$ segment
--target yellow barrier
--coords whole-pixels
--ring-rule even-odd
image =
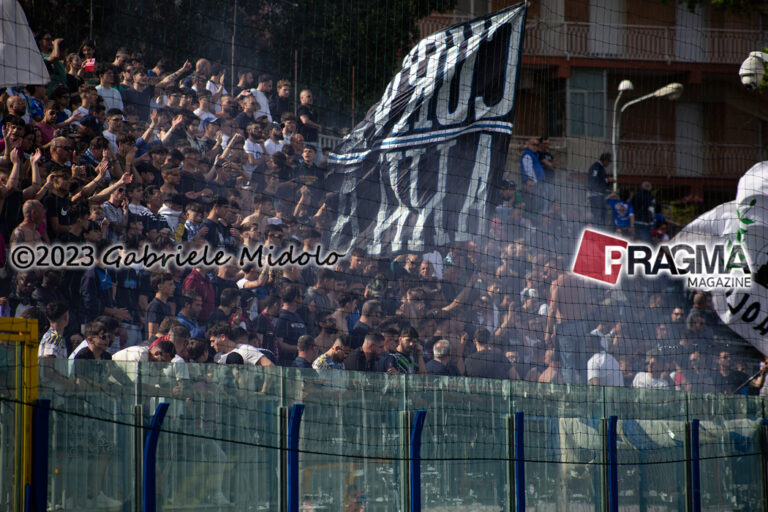
[[[14,510],[20,512],[24,510],[25,487],[31,485],[32,475],[32,434],[34,405],[38,395],[38,364],[37,355],[39,340],[37,321],[17,318],[0,318],[0,341],[16,343],[15,372],[16,403],[15,410],[15,435]]]

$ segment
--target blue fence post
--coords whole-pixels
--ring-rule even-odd
[[[762,480],[762,486],[763,508],[764,511],[768,511],[768,419],[763,419],[761,423],[761,434],[760,438],[761,442],[761,458]]]
[[[45,512],[47,507],[48,471],[49,426],[50,400],[46,399],[39,399],[33,413],[33,422],[32,445],[33,449],[32,458],[32,509],[38,512]]]
[[[305,408],[304,404],[296,403],[292,408],[289,420],[289,428],[287,465],[288,477],[287,502],[287,508],[288,512],[299,512],[299,455],[298,451],[299,445],[299,435],[301,419]]]
[[[701,494],[700,471],[699,458],[700,460],[699,439],[699,419],[691,419],[691,426],[690,461],[690,469],[692,488],[692,512],[701,512]]]
[[[526,501],[525,496],[526,490],[525,486],[524,441],[524,413],[520,411],[515,413],[515,438],[514,442],[515,446],[515,459],[516,511],[526,511]]]
[[[618,512],[619,508],[618,499],[618,483],[617,460],[617,416],[613,415],[608,417],[608,468],[609,512]]]
[[[150,429],[144,443],[143,466],[144,470],[143,479],[142,508],[143,512],[156,512],[156,453],[160,429],[169,407],[169,402],[161,402],[158,405],[151,421]]]
[[[426,416],[426,410],[417,410],[415,416],[412,427],[410,439],[410,499],[410,512],[421,512],[421,481],[420,460],[421,438]]]

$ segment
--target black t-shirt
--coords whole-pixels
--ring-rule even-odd
[[[297,117],[299,117],[299,125],[298,132],[304,136],[306,142],[318,142],[318,132],[317,130],[306,125],[301,121],[301,117],[304,116],[308,117],[310,121],[317,123],[317,117],[309,105],[300,105],[297,110]]]
[[[74,357],[75,360],[96,360],[95,356],[89,347],[85,347],[79,351]],[[111,360],[112,356],[107,352],[103,352],[101,355],[100,360]]]
[[[150,323],[159,324],[167,317],[171,316],[171,307],[156,297],[148,304],[146,316],[147,325]]]
[[[57,218],[58,222],[60,226],[70,226],[72,217],[70,216],[71,204],[69,197],[60,197],[54,194],[48,194],[43,200],[43,204],[46,210],[46,218]],[[49,238],[53,241],[54,239],[58,240],[53,231],[49,222],[48,229]]]
[[[123,268],[116,271],[115,275],[117,282],[115,298],[115,303],[127,308],[132,315],[132,323],[137,324],[140,317],[140,310],[138,301],[139,295],[151,296],[152,294],[147,291],[147,282],[150,273],[143,271],[138,271],[133,268]]]
[[[594,192],[605,193],[608,189],[608,181],[606,175],[606,169],[600,161],[596,161],[589,169],[588,174],[588,181],[590,190]]]
[[[744,373],[736,370],[732,371],[725,378],[718,370],[714,374],[714,384],[719,391],[727,394],[732,393],[750,377]]]
[[[152,98],[154,95],[154,86],[149,86],[140,92],[133,88],[129,88],[122,91],[123,102],[125,107],[132,105],[135,109],[140,120],[145,121],[149,121],[150,117],[150,105]]]
[[[203,176],[184,171],[181,171],[180,175],[181,177],[181,181],[178,189],[181,194],[185,194],[188,192],[200,192],[209,186]]]
[[[307,186],[311,193],[311,199],[310,203],[313,208],[318,208],[325,195],[326,191],[324,176],[321,169],[314,165],[308,166],[302,161],[297,167],[294,176],[294,180],[300,189],[301,186]]]
[[[275,346],[275,335],[273,322],[263,314],[259,314],[255,322],[255,332],[262,335],[262,348],[270,351],[276,354],[278,353],[277,349]]]
[[[459,376],[460,374],[457,367],[451,363],[445,365],[438,361],[433,359],[426,363],[426,368],[427,374],[433,375],[454,376]]]
[[[507,358],[501,353],[491,350],[482,350],[468,356],[465,360],[465,375],[469,377],[476,377],[498,379],[508,379],[511,365]]]
[[[246,131],[248,124],[255,122],[254,116],[245,112],[240,112],[235,119],[237,123],[239,128]]]
[[[213,248],[229,250],[234,248],[234,240],[230,233],[228,228],[219,222],[209,219],[205,219],[200,227],[207,227],[208,231],[205,237],[206,242]]]
[[[376,371],[376,366],[377,360],[368,360],[361,348],[353,350],[343,363],[344,369],[348,370],[372,372]]]
[[[355,349],[359,348],[362,346],[365,337],[371,329],[371,327],[364,323],[358,321],[353,327],[349,334],[351,339],[351,346]]]
[[[7,244],[10,238],[12,232],[23,220],[22,206],[24,202],[22,190],[15,190],[7,195],[0,210],[0,232]]]
[[[220,322],[229,323],[229,316],[225,312],[218,308],[216,308],[208,319],[207,321],[209,325],[214,325]]]
[[[280,98],[276,93],[271,99],[269,103],[270,111],[274,122],[280,123],[282,114],[291,111],[290,106],[290,100],[287,98]]]
[[[283,340],[286,344],[296,345],[299,337],[307,333],[307,327],[302,318],[295,312],[293,312],[283,309],[275,324],[275,335]]]

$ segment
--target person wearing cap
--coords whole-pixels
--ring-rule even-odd
[[[217,133],[220,128],[221,122],[221,118],[216,118],[212,119],[202,119],[200,124],[201,134],[199,141],[200,147],[206,157],[210,159],[217,154],[221,146],[221,140],[217,138]]]

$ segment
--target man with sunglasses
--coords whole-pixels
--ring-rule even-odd
[[[521,157],[521,168],[522,182],[524,185],[529,181],[535,184],[544,180],[544,171],[538,155],[540,144],[537,138],[531,137],[528,142],[528,144],[524,150]]]
[[[58,137],[53,140],[51,151],[52,158],[48,168],[52,170],[49,176],[51,183],[48,194],[43,198],[42,202],[45,207],[49,239],[53,241],[59,241],[63,234],[67,233],[72,222],[70,214],[71,205],[70,196],[70,184],[71,174],[63,164],[68,161],[73,149],[72,143],[63,137]]]

